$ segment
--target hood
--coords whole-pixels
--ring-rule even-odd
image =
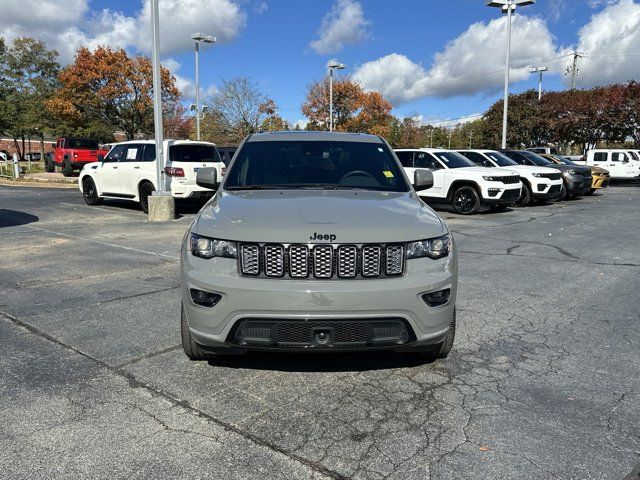
[[[609,174],[609,171],[601,167],[595,166],[589,166],[586,168],[590,168],[591,172],[595,174]]]
[[[456,168],[446,169],[447,173],[452,173],[464,176],[471,174],[491,176],[500,176],[517,175],[517,172],[515,170],[509,171],[511,167],[500,168],[498,171],[495,167],[462,167],[460,168]]]
[[[204,236],[236,241],[290,243],[328,243],[323,240],[316,240],[316,235],[335,235],[331,243],[380,243],[403,242],[436,237],[445,234],[446,228],[440,217],[412,192],[389,192],[317,190],[280,190],[231,192],[220,190],[212,200],[201,210],[192,228],[193,232]]]
[[[590,171],[589,167],[578,165],[569,165],[559,164],[555,164],[552,166],[547,167],[559,170],[562,172],[565,172],[571,170],[582,171],[586,171],[590,172]]]
[[[541,173],[550,174],[559,172],[559,170],[554,167],[528,166],[530,165],[514,165],[516,166],[500,167],[502,168],[512,170],[518,172]]]

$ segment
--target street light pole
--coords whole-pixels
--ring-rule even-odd
[[[512,15],[517,6],[522,6],[534,4],[536,0],[496,0],[487,2],[487,6],[498,7],[502,9],[503,13],[507,13],[507,32],[506,51],[505,70],[503,119],[502,138],[502,148],[506,150],[507,142],[508,110],[509,80],[510,68],[511,31]]]
[[[340,70],[346,68],[346,65],[336,61],[331,61],[327,66],[329,69],[329,84],[330,94],[329,111],[330,109],[329,116],[330,116],[329,121],[329,131],[333,131],[333,70],[336,69]]]
[[[203,33],[194,33],[191,38],[195,41],[195,75],[196,97],[195,111],[196,117],[196,139],[200,140],[201,137],[200,132],[200,124],[201,119],[200,98],[199,75],[199,43],[216,43],[216,38],[212,36],[201,34]]]
[[[534,67],[530,68],[530,73],[539,73],[538,97],[538,100],[541,101],[542,93],[542,88],[543,72],[548,71],[548,67],[544,66],[540,66],[538,67]]]
[[[164,160],[163,143],[163,123],[162,112],[161,79],[160,53],[159,36],[159,19],[158,0],[151,0],[152,33],[153,37],[152,55],[153,73],[153,89],[154,111],[155,142],[156,144],[156,170],[157,192],[166,192],[166,190],[163,179]]]

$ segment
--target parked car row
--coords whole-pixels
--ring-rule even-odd
[[[428,202],[449,204],[457,214],[470,215],[485,207],[495,210],[502,210],[510,206],[522,207],[532,203],[561,200],[565,198],[590,194],[609,185],[610,177],[606,170],[593,166],[582,166],[553,154],[539,154],[524,150],[463,150],[453,151],[429,148],[399,149],[395,151],[409,177],[418,169],[427,169],[433,172],[434,187],[416,192]]]

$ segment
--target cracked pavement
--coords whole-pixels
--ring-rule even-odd
[[[179,347],[178,248],[197,206],[181,206],[182,217],[169,224],[148,224],[143,214],[126,202],[109,202],[99,207],[87,207],[77,191],[0,186],[0,469],[3,478],[261,478],[448,479],[471,478],[520,479],[615,479],[640,477],[640,311],[639,186],[617,186],[585,199],[465,218],[441,212],[455,236],[460,255],[457,343],[448,359],[430,364],[398,354],[284,355],[253,354],[206,363],[189,362]]]

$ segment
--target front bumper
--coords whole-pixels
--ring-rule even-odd
[[[482,190],[482,202],[486,205],[510,205],[515,203],[520,198],[522,185],[521,183],[508,185],[508,188],[505,188],[505,185],[500,183],[500,187],[492,187]]]
[[[610,183],[610,176],[608,175],[605,176],[601,175],[593,175],[592,178],[592,183],[591,188],[594,189],[599,189],[608,187]]]
[[[568,176],[566,185],[567,189],[567,193],[574,195],[581,195],[587,192],[591,189],[592,181],[591,176],[587,177],[577,176]]]
[[[237,339],[236,332],[241,323],[247,321],[272,323],[286,321],[290,323],[319,322],[323,324],[344,322],[367,323],[400,321],[407,326],[407,339],[392,345],[377,346],[375,342],[341,348],[340,351],[383,349],[406,350],[442,341],[447,334],[454,311],[457,289],[457,254],[454,250],[446,259],[434,260],[424,258],[407,260],[405,275],[401,277],[358,280],[297,280],[242,277],[238,275],[236,260],[224,258],[202,259],[192,256],[187,248],[183,248],[181,262],[181,290],[183,303],[190,331],[195,341],[203,347],[216,351],[227,350],[231,353],[247,350],[275,349],[268,346],[242,345]],[[222,299],[213,307],[204,307],[194,304],[189,293],[192,288],[220,294]],[[451,288],[449,302],[444,306],[429,307],[422,298],[423,293]],[[335,351],[339,348],[324,348],[321,344],[312,348],[287,346],[286,351],[296,350]]]
[[[545,200],[552,199],[558,197],[561,193],[563,183],[562,179],[553,180],[544,178],[539,178],[537,183],[532,182],[531,189],[531,195],[533,199],[538,200]]]

